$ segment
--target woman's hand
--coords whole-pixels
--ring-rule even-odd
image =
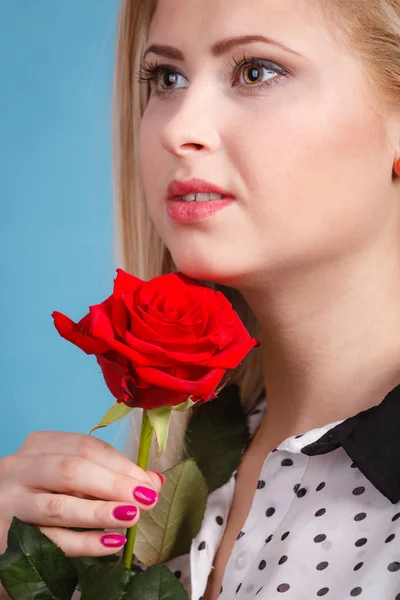
[[[13,516],[40,527],[41,531],[63,549],[67,556],[105,556],[116,552],[122,548],[125,541],[124,537],[112,530],[124,529],[133,525],[139,520],[141,510],[147,511],[156,505],[163,480],[157,473],[142,470],[104,441],[87,435],[52,431],[39,431],[29,435],[21,447],[16,453],[0,459],[0,553],[5,551],[7,543],[7,532]],[[77,532],[65,529],[69,527],[107,529],[111,532]]]

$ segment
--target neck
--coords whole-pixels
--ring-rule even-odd
[[[400,251],[398,242],[382,242],[367,251],[332,264],[300,270],[290,276],[275,277],[273,283],[266,282],[264,289],[240,290],[260,323],[264,377],[267,394],[267,412],[261,429],[268,432],[270,441],[277,445],[286,438],[351,416],[378,404],[400,381]]]

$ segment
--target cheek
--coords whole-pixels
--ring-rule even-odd
[[[157,130],[155,125],[148,119],[144,116],[140,124],[139,137],[139,164],[141,176],[146,195],[151,195],[152,182],[154,186],[154,173],[158,168],[158,162],[160,158],[160,153],[155,152],[157,137]]]
[[[167,173],[166,165],[167,157],[167,152],[161,147],[159,132],[159,127],[155,121],[144,116],[141,123],[139,134],[139,163],[140,173],[146,199],[147,205],[152,221],[160,234],[160,223],[158,223],[160,216],[159,204],[166,191],[163,186],[163,180]]]
[[[249,196],[249,208],[254,225],[265,231],[267,226],[300,247],[318,243],[321,247],[349,240],[355,242],[357,237],[368,235],[383,223],[388,214],[388,204],[381,199],[388,181],[388,167],[391,159],[384,121],[370,110],[357,92],[335,93],[331,90],[327,97],[314,102],[309,98],[297,97],[295,102],[274,107],[267,117],[262,107],[253,111],[251,117],[246,117],[246,140],[241,139],[238,131],[235,147],[241,156],[242,170]]]

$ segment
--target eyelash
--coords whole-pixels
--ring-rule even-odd
[[[253,90],[258,90],[262,89],[266,86],[270,87],[281,82],[281,77],[286,77],[292,75],[289,71],[281,67],[270,61],[256,58],[247,58],[243,54],[243,59],[237,62],[234,57],[229,65],[230,77],[235,77],[241,69],[250,66],[261,67],[270,72],[278,73],[279,76],[266,81],[260,84],[246,85],[241,84],[235,87],[240,89]],[[162,64],[143,62],[140,66],[137,76],[138,83],[146,83],[150,85],[153,81],[157,81],[158,76],[165,73],[176,74],[185,77],[174,67]],[[169,95],[181,88],[173,88],[161,91],[157,89],[150,90],[154,96],[159,97]]]

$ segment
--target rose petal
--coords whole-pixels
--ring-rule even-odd
[[[136,371],[139,378],[154,385],[179,392],[185,392],[189,395],[195,394],[204,397],[205,401],[213,393],[222,379],[226,371],[225,369],[207,369],[204,376],[195,381],[187,380],[175,377],[158,369],[152,368],[147,368],[137,367]]]
[[[116,333],[123,339],[125,338],[125,333],[128,327],[128,312],[125,304],[123,300],[119,297],[120,298],[115,298],[112,307],[112,326]]]
[[[215,354],[202,362],[197,363],[201,366],[205,366],[214,368],[235,369],[253,348],[259,345],[258,341],[249,337],[250,339],[236,340],[220,352],[215,353]]]
[[[108,342],[109,339],[114,339],[115,335],[113,327],[104,305],[95,305],[90,307],[90,326],[92,335],[96,338]]]
[[[101,368],[105,382],[110,391],[117,401],[126,403],[129,398],[122,384],[123,378],[129,373],[128,368],[121,365],[114,361],[109,360],[104,356],[97,356],[97,361]]]
[[[205,333],[218,331],[229,328],[233,318],[233,310],[231,305],[223,295],[219,292],[214,292],[212,299],[210,298],[207,306],[208,322]],[[222,301],[221,297],[227,301],[225,302]]]
[[[184,294],[180,292],[178,293],[174,292],[167,295],[164,307],[164,314],[169,316],[176,315],[176,318],[179,320],[183,319],[188,313],[192,313],[193,310],[196,309],[197,303],[191,295],[186,293]]]
[[[129,330],[132,334],[141,339],[152,341],[153,340],[163,340],[162,336],[150,326],[141,318],[141,314],[133,312],[131,312],[129,316],[130,316],[130,326]]]
[[[137,306],[138,314],[143,321],[145,323],[152,329],[158,332],[158,333],[162,339],[169,339],[169,337],[186,339],[187,337],[193,338],[194,334],[190,326],[186,325],[182,325],[179,321],[175,322],[170,322],[165,319],[156,318],[144,312],[141,306]]]
[[[139,407],[148,410],[159,408],[166,406],[174,406],[177,404],[181,404],[187,400],[187,392],[181,393],[154,386],[139,389],[128,405],[132,407]]]
[[[152,305],[154,300],[158,295],[161,290],[161,298],[164,299],[166,295],[175,292],[185,292],[185,285],[183,284],[181,279],[174,274],[167,274],[154,277],[149,281],[144,283],[138,295],[138,304]]]
[[[190,340],[190,339],[185,340],[179,339],[165,339],[160,342],[160,340],[151,340],[149,339],[146,341],[164,349],[168,352],[179,352],[192,354],[206,352],[212,354],[217,350],[218,346],[213,340],[211,335],[209,337]]]
[[[66,316],[56,311],[52,314],[54,321],[54,325],[61,336],[75,345],[89,355],[94,354],[101,354],[108,351],[110,348],[107,343],[96,339],[87,333],[85,326],[89,321],[89,315],[86,315],[78,324],[74,322]]]
[[[113,350],[130,361],[136,367],[141,367],[145,368],[152,367],[176,367],[176,361],[173,361],[168,355],[162,356],[162,352],[157,355],[153,354],[155,353],[147,354],[138,351],[115,339],[110,339],[108,342],[108,348]],[[186,362],[192,365],[198,362],[195,357],[189,355],[188,357],[182,356],[181,363],[186,357]]]
[[[168,351],[158,345],[143,341],[137,338],[128,332],[126,334],[126,341],[130,348],[132,348],[142,355],[149,357],[149,366],[155,366],[168,365],[175,366],[180,363],[197,364],[210,358],[210,351],[198,352],[196,347],[194,352],[190,353]]]
[[[120,298],[122,294],[130,294],[135,295],[141,288],[145,282],[142,280],[128,273],[121,269],[117,269],[117,276],[114,281],[114,286],[113,299]]]

